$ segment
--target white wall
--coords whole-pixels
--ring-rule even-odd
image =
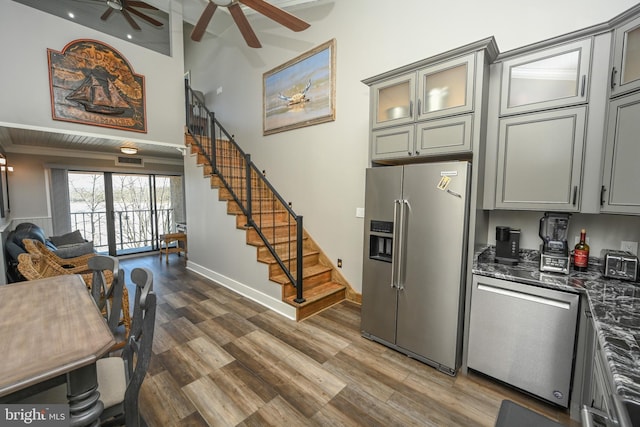
[[[172,56],[167,56],[135,45],[9,0],[0,0],[0,46],[3,56],[0,84],[0,122],[4,125],[69,132],[129,139],[133,141],[157,142],[179,145],[183,145],[184,103],[182,21],[181,4],[174,4],[171,17],[172,36]],[[60,51],[70,42],[77,39],[93,39],[108,44],[121,53],[129,62],[136,73],[145,76],[147,125],[147,133],[132,132],[52,120],[47,57],[47,48]]]
[[[301,33],[294,33],[258,16],[253,16],[250,21],[263,45],[262,49],[247,48],[233,23],[217,37],[208,33],[200,44],[192,43],[185,34],[185,68],[192,70],[192,87],[205,92],[207,104],[244,149],[248,152],[286,200],[291,201],[296,212],[303,215],[306,228],[331,259],[343,259],[343,273],[357,291],[361,291],[363,220],[355,217],[355,208],[364,206],[364,175],[368,157],[368,128],[369,96],[368,87],[361,83],[363,79],[492,35],[502,52],[607,21],[635,4],[635,0],[619,0],[604,2],[597,0],[544,0],[526,3],[506,0],[467,1],[463,2],[411,0],[395,3],[364,0],[333,1],[297,11],[297,15],[311,23],[311,28]],[[262,136],[262,74],[332,38],[337,39],[337,121],[268,136]],[[210,260],[210,269],[223,268],[220,263]],[[222,94],[216,95],[217,88],[222,88]]]

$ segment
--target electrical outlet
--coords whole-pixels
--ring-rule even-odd
[[[338,258],[337,261],[337,266],[338,268],[342,268],[342,259]]]
[[[627,251],[632,253],[637,256],[638,250],[638,242],[632,241],[622,241],[621,244],[621,250],[623,251]]]

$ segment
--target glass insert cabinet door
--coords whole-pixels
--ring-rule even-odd
[[[611,91],[612,95],[623,93],[640,88],[640,19],[637,19],[615,30],[615,39],[614,62],[611,72]]]
[[[420,71],[418,77],[419,81],[418,120],[426,119],[469,112],[473,110],[473,95],[475,68],[475,55],[472,54],[426,68]]]
[[[374,120],[373,124],[373,128],[383,127],[409,123],[413,121],[413,101],[415,94],[415,73],[411,73],[376,84],[371,87],[372,93],[374,99],[372,116]]]
[[[501,115],[511,114],[578,104],[587,102],[587,90],[591,43],[590,39],[564,45],[505,61],[502,70]]]

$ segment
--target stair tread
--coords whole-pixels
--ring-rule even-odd
[[[303,292],[303,297],[306,301],[302,303],[297,303],[293,300],[297,297],[294,295],[285,298],[285,301],[295,306],[301,307],[307,305],[311,304],[320,300],[329,295],[332,295],[338,292],[345,290],[346,286],[343,285],[336,282],[331,281],[315,287],[307,291]]]
[[[320,274],[325,273],[332,270],[332,268],[321,264],[317,264],[310,266],[305,266],[303,269],[303,279],[316,275]],[[281,284],[285,284],[290,282],[289,278],[283,273],[270,277],[270,280]],[[291,276],[296,277],[297,270],[291,270]]]
[[[263,255],[258,255],[257,260],[261,262],[268,264],[276,264],[277,262],[271,253]],[[319,251],[317,250],[307,248],[303,248],[303,252],[302,256],[304,257],[311,256],[319,254]],[[280,258],[283,262],[289,260],[296,259],[297,254],[295,253],[293,254],[279,253]]]
[[[251,245],[252,246],[265,246],[265,243],[258,237],[253,238],[247,239],[247,244]],[[293,239],[291,239],[287,236],[276,236],[275,241],[271,242],[272,245],[277,244],[285,243],[290,241]]]

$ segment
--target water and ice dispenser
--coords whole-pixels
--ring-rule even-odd
[[[370,226],[369,258],[381,261],[388,262],[392,262],[393,234],[393,222],[389,221],[384,221],[372,220]]]

